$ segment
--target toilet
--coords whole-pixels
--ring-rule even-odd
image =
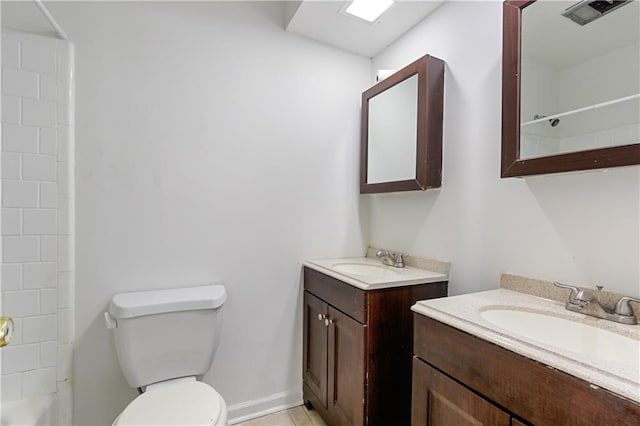
[[[117,426],[140,425],[227,425],[227,408],[224,400],[214,388],[199,380],[210,368],[219,342],[222,322],[222,306],[226,299],[226,290],[221,284],[195,287],[115,294],[105,315],[107,327],[112,330],[119,364],[129,385],[141,392],[120,414],[112,424]]]

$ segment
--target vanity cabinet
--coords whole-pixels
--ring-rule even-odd
[[[442,282],[369,290],[363,290],[305,266],[304,273],[303,366],[303,398],[306,405],[315,408],[329,425],[409,425],[411,413],[411,363],[413,327],[410,308],[416,301],[447,296],[447,282]]]
[[[587,382],[520,355],[420,314],[414,314],[414,342],[412,412],[412,425],[463,425],[470,424],[505,425],[626,425],[637,424],[640,417],[640,405],[592,385]]]
[[[365,325],[353,319],[309,293],[305,292],[306,341],[305,346],[305,382],[321,404],[344,424],[363,424],[364,381],[360,379],[365,375],[362,353],[363,353]]]

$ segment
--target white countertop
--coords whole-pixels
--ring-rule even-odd
[[[563,303],[504,289],[499,289],[482,292],[417,302],[411,309],[415,312],[449,325],[514,352],[582,379],[592,384],[606,389],[636,402],[640,402],[640,358],[636,366],[602,360],[578,351],[574,352],[530,339],[524,336],[515,334],[488,321],[481,316],[482,312],[492,309],[507,309],[541,313],[578,322],[610,331],[640,341],[640,325],[624,325],[583,315],[566,310]]]
[[[358,288],[365,290],[369,290],[437,282],[448,281],[448,275],[423,269],[407,266],[403,268],[399,268],[383,265],[379,259],[365,258],[339,258],[337,259],[305,260],[303,265],[344,282]],[[380,269],[381,273],[376,275],[360,275],[352,273],[340,272],[334,269],[336,265],[344,265],[347,264],[370,265]]]

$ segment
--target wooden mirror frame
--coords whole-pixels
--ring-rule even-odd
[[[566,153],[529,159],[520,159],[520,91],[522,15],[522,10],[536,0],[504,0],[503,5],[503,53],[502,76],[502,139],[501,178],[575,171],[634,165],[640,164],[640,143]]]
[[[444,61],[429,55],[425,55],[364,92],[362,96],[360,183],[360,193],[376,193],[430,189],[441,187],[442,153],[443,94],[444,90]],[[415,75],[418,76],[417,132],[416,145],[416,175],[415,179],[388,182],[372,183],[367,183],[368,171],[368,139],[369,117],[369,100],[379,94]]]

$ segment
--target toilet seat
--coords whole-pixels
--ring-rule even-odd
[[[227,418],[225,402],[219,394],[210,386],[202,382],[194,381],[192,382],[172,384],[155,388],[142,394],[132,401],[123,411],[113,424],[114,426],[145,425],[226,425]]]

